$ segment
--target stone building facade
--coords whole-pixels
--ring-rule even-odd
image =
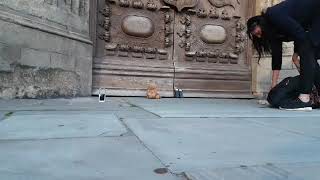
[[[0,0],[0,97],[7,98],[37,98],[60,97],[86,96],[91,95],[92,73],[92,42],[90,38],[89,25],[89,0]]]
[[[175,88],[185,89],[185,95],[191,97],[244,97],[263,96],[270,86],[271,75],[270,60],[262,60],[258,63],[248,44],[244,28],[245,20],[250,16],[257,14],[262,8],[272,5],[276,1],[264,0],[187,0],[181,1],[165,0],[15,0],[0,0],[0,98],[42,98],[88,96],[98,93],[100,88],[107,89],[107,94],[113,95],[136,96],[143,96],[149,83],[156,83],[159,87],[160,91],[163,96],[171,97]],[[284,67],[283,76],[295,73],[290,57],[291,46],[289,43]]]

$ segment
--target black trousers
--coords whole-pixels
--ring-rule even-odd
[[[300,86],[300,75],[293,77],[288,77],[283,80],[272,89],[270,91],[268,94],[267,100],[272,107],[279,108],[281,105],[289,100],[295,99],[300,94],[299,90]],[[313,108],[320,108],[320,96],[319,89],[313,89],[311,97],[311,104]]]
[[[314,84],[319,91],[320,91],[320,64],[319,66],[320,58],[320,48],[317,48],[316,51],[316,60],[315,69]]]
[[[305,74],[306,72],[308,77],[312,78],[313,80],[308,79],[304,80],[306,77],[303,77],[300,75],[293,77],[288,77],[283,80],[272,89],[269,91],[267,99],[271,106],[278,108],[281,104],[282,103],[287,101],[288,100],[297,98],[301,92],[301,89],[306,87],[305,86],[307,80],[307,83],[311,83],[312,89],[314,84],[315,85],[319,95],[320,95],[320,66],[317,61],[317,59],[320,59],[320,47],[318,48],[306,49],[306,51],[313,50],[310,55],[314,54],[315,55],[313,59],[309,59],[310,61],[311,66],[314,66],[314,74],[313,78],[310,75],[310,69],[307,65],[307,69],[305,64],[310,65],[306,63],[303,64],[304,66]],[[313,108],[320,108],[319,100],[316,102],[312,102],[317,104],[312,104]],[[303,60],[306,60],[304,59],[300,61],[300,66],[302,65]],[[303,57],[306,58],[308,54]],[[313,94],[314,96],[314,91]]]
[[[309,38],[306,39],[306,40],[297,44],[298,46],[298,53],[300,57],[300,91],[299,89],[300,94],[310,94],[312,90],[313,85],[316,85],[317,88],[320,89],[320,67],[317,61],[318,58],[320,54],[319,49],[320,51],[320,49],[315,47]]]

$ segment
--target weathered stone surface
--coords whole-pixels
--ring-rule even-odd
[[[56,26],[58,28],[67,30],[66,26],[71,27],[67,29],[72,29],[73,32],[89,35],[89,16],[88,12],[89,8],[89,0],[72,0],[72,3],[67,3],[71,1],[55,0],[14,0],[16,1],[8,0],[0,0],[0,6],[2,6],[4,11],[11,13],[15,15],[19,15],[23,14],[23,16],[36,21],[45,21],[45,23],[52,26]]]
[[[226,39],[227,35],[226,31],[222,26],[210,25],[205,25],[201,28],[200,35],[201,39],[206,43],[211,44],[219,44],[223,43]]]
[[[92,45],[55,34],[45,32],[23,26],[13,23],[4,21],[0,21],[0,62],[1,66],[0,71],[0,98],[39,98],[62,97],[85,96],[91,95],[92,60]],[[76,59],[87,59],[77,63],[77,67],[82,69],[76,70]],[[80,91],[80,87],[85,89]]]
[[[0,43],[0,58],[5,61],[6,61],[11,64],[11,63],[16,62],[19,58],[20,60],[21,54],[21,49],[19,47],[9,46],[8,46],[4,44]]]
[[[7,46],[26,48],[34,49],[44,51],[53,52],[57,52],[62,54],[69,55],[84,57],[92,57],[92,45],[84,43],[64,37],[58,36],[57,35],[35,30],[30,28],[27,28],[16,24],[3,21],[0,21],[0,42],[9,45]]]
[[[19,59],[21,58],[21,51],[19,47],[8,46],[4,44],[0,43],[0,71],[10,72],[12,71],[11,64],[15,63]]]
[[[297,69],[293,69],[289,70],[284,69],[282,70],[281,71],[279,79],[279,82],[285,78],[288,77],[293,77],[299,75],[299,73]]]
[[[21,55],[21,59],[18,62],[19,64],[24,65],[30,66],[45,67],[49,67],[50,65],[50,55],[48,52],[44,52],[39,50],[31,49],[22,49]]]
[[[53,68],[58,68],[69,71],[74,71],[75,67],[75,58],[74,56],[70,56],[56,53],[52,53],[50,56],[50,67]]]
[[[0,87],[0,98],[3,99],[11,99],[16,98],[16,88],[12,87]]]
[[[15,67],[14,72],[10,73],[0,72],[0,98],[39,98],[62,97],[72,97],[80,95],[80,79],[79,75],[74,72],[67,71],[60,69],[52,69],[54,68],[46,69],[41,69],[33,67],[27,66],[23,66],[19,65]]]
[[[252,68],[254,73],[252,77],[253,91],[255,95],[259,97],[263,97],[268,92],[269,92],[271,85],[271,71],[272,73],[271,66],[271,59],[267,58],[262,58],[259,63],[258,65],[257,61],[259,60],[255,59],[253,61],[253,66]]]
[[[154,25],[152,21],[149,18],[140,16],[128,16],[122,20],[122,30],[127,34],[132,36],[143,37],[147,38],[148,37],[152,36],[154,32]]]
[[[292,70],[296,67],[295,66],[292,60],[292,54],[290,55],[284,55],[282,59],[282,70]]]
[[[9,63],[5,61],[3,61],[0,57],[0,71],[7,72],[11,72],[12,70],[12,69]]]
[[[85,96],[89,95],[91,94],[92,80],[92,60],[93,59],[89,58],[80,57],[76,59],[75,66],[76,72],[80,77],[80,81],[78,82],[80,87],[80,94],[78,95]]]

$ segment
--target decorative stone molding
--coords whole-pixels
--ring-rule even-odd
[[[191,23],[191,16],[186,14],[180,19],[181,27],[181,31],[177,33],[180,38],[179,45],[181,48],[185,48],[185,51],[190,51],[191,47],[190,38],[192,36]]]
[[[173,43],[172,39],[173,33],[173,31],[171,27],[172,27],[172,19],[171,15],[168,11],[168,9],[162,9],[165,10],[164,15],[165,31],[165,47],[171,47]]]
[[[237,32],[245,30],[245,28],[246,28],[244,24],[242,24],[239,20],[236,25],[236,30]]]
[[[109,6],[109,2],[106,1],[106,3],[105,7],[101,10],[99,12],[104,18],[104,20],[100,22],[99,23],[100,26],[104,28],[105,32],[99,35],[99,39],[103,40],[107,42],[110,42],[111,38],[110,30],[111,24],[110,18],[111,14],[111,7]]]
[[[159,57],[158,56],[159,60],[167,60],[169,55],[168,51],[167,51],[163,49],[158,49],[158,53]]]
[[[170,26],[170,24],[166,24],[165,27],[165,35],[168,36],[171,34],[172,34],[171,24]]]
[[[179,12],[183,11],[182,10],[182,9],[187,8],[191,8],[195,7],[198,3],[198,0],[163,0],[164,2],[168,4],[176,7]]]
[[[119,6],[122,7],[129,7],[130,5],[130,4],[129,0],[119,0]]]
[[[118,45],[116,44],[106,44],[105,47],[106,51],[106,55],[112,56],[116,55],[117,51],[117,49]]]
[[[219,56],[218,52],[208,52],[207,54],[208,58],[208,62],[211,63],[217,63],[218,61],[218,56]]]
[[[236,44],[234,49],[234,53],[238,55],[242,53],[244,51],[245,47],[246,40],[245,29],[245,25],[242,24],[241,19],[238,19],[238,20],[236,24],[236,31],[235,38]]]
[[[231,16],[230,16],[228,11],[225,9],[222,11],[221,18],[221,19],[226,20],[231,20]]]
[[[201,27],[200,36],[201,40],[207,43],[208,44],[220,44],[224,43],[227,37],[227,33],[223,26],[219,26],[213,25],[207,24],[209,25],[203,25],[205,26]]]
[[[57,0],[44,0],[44,3],[55,6],[59,8],[63,8],[67,9],[70,13],[76,14],[80,16],[84,16],[88,14],[89,10],[89,4],[88,6],[89,0],[65,0],[61,1]]]
[[[110,37],[110,32],[109,31],[105,31],[104,33],[99,35],[99,39],[103,40],[107,42],[110,42],[111,36]]]
[[[216,8],[211,8],[209,11],[209,16],[208,14],[209,18],[218,19],[220,16]]]
[[[143,47],[135,46],[132,48],[132,57],[138,58],[142,58],[143,56],[144,48]]]
[[[215,7],[219,8],[227,6],[230,6],[234,8],[235,9],[237,5],[240,5],[240,0],[209,0],[210,3]]]
[[[203,51],[199,51],[201,52],[196,52],[196,61],[199,62],[206,62],[207,56],[207,52]]]
[[[191,35],[191,29],[190,25],[188,26],[186,25],[185,33],[185,37],[188,39]]]
[[[148,6],[146,6],[148,10],[152,11],[156,11],[157,9],[157,5],[152,1],[154,0],[148,0],[147,5]]]
[[[129,15],[122,20],[121,27],[123,32],[129,35],[137,37],[142,37],[146,38],[151,36],[154,34],[155,28],[153,22],[149,18],[140,16]]]
[[[146,48],[145,52],[146,58],[147,59],[155,59],[156,58],[157,50],[156,48]]]
[[[190,42],[186,42],[185,45],[185,51],[187,51],[187,52],[191,50],[191,43]]]
[[[104,9],[99,11],[103,16],[108,17],[111,15],[111,10],[109,6],[106,6]]]
[[[233,64],[237,64],[239,56],[238,55],[231,52],[222,52],[221,50],[207,51],[201,50],[203,51],[190,52],[186,52],[185,55],[185,59],[186,61],[199,62],[219,63],[228,64],[228,63]]]
[[[187,61],[193,61],[195,57],[196,53],[197,52],[186,52],[185,55],[186,56],[185,59]]]
[[[104,51],[99,50],[100,55],[114,56],[138,59],[149,59],[168,60],[170,54],[169,52],[173,42],[173,18],[171,8],[167,6],[159,6],[159,2],[155,2],[154,0],[105,0],[105,7],[99,11],[100,15],[103,17],[99,24],[103,29],[99,28],[100,33],[97,37],[106,43]],[[154,47],[152,43],[159,40],[159,38],[164,38],[159,41],[163,42],[162,46],[158,43]],[[159,25],[159,19],[161,19],[161,24]],[[124,11],[127,15],[125,17]]]
[[[172,46],[172,41],[169,37],[165,37],[165,47],[169,47]]]
[[[142,1],[140,0],[133,0],[132,2],[132,6],[133,8],[142,9],[144,8],[144,5]]]
[[[198,9],[197,14],[198,17],[201,18],[206,18],[208,15],[205,9]]]
[[[151,48],[152,47],[147,48],[136,46],[130,47],[129,45],[117,44],[112,43],[108,43],[105,45],[106,55],[110,56],[114,56],[117,55],[121,57],[130,57],[139,58],[144,59],[142,58],[149,59],[154,59],[158,58],[160,60],[168,60],[169,53],[167,50],[163,49]]]
[[[119,49],[119,54],[118,55],[122,57],[128,57],[129,56],[129,52],[130,48],[128,45],[118,45]]]
[[[172,19],[170,14],[169,13],[165,13],[165,24],[171,23]]]
[[[245,27],[241,21],[240,16],[235,15],[231,16],[230,8],[224,6],[212,7],[208,10],[204,9],[190,9],[184,14],[180,16],[179,24],[177,34],[178,47],[184,50],[185,58],[184,56],[185,61],[202,63],[206,62],[228,64],[238,64],[240,55],[244,51],[246,42]]]

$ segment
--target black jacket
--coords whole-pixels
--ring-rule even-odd
[[[298,43],[304,41],[308,38],[310,38],[314,46],[320,46],[320,0],[286,0],[274,6],[267,9],[265,16],[270,24],[272,29],[276,29],[277,34],[273,36],[273,40],[271,41],[272,59],[272,70],[280,70],[282,62],[282,42],[294,41],[296,46],[300,44]]]

